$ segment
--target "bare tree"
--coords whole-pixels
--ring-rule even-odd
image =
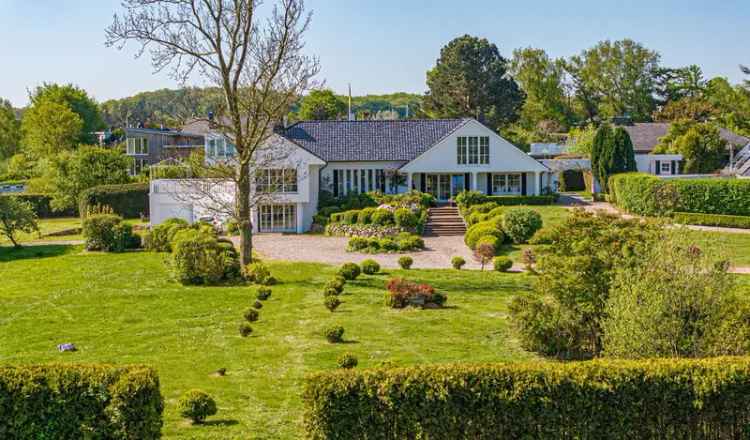
[[[240,226],[240,252],[243,265],[252,261],[252,234],[251,215],[252,181],[255,175],[255,155],[272,135],[274,124],[282,120],[293,102],[305,91],[315,86],[313,79],[319,70],[318,59],[303,54],[304,44],[302,37],[309,26],[311,15],[305,12],[304,0],[279,0],[264,20],[259,10],[261,2],[257,0],[124,0],[122,5],[125,10],[121,15],[115,15],[113,23],[106,29],[106,45],[121,48],[131,39],[140,46],[137,56],[149,51],[154,69],[159,72],[170,67],[172,76],[184,85],[196,72],[223,91],[224,105],[216,110],[213,129],[222,133],[234,143],[237,153],[236,166],[222,172],[236,189],[232,216]],[[225,176],[219,175],[215,180],[220,180]]]

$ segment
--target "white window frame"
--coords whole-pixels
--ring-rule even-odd
[[[672,170],[671,161],[661,161],[660,164],[660,174],[672,174]],[[665,167],[666,164],[666,169]]]
[[[149,166],[147,159],[139,157],[135,157],[132,161],[129,172],[131,176],[136,176],[140,174],[143,170],[145,168]]]
[[[468,152],[468,144],[467,137],[462,136],[457,138],[457,164],[462,165],[467,164]]]
[[[294,194],[298,192],[298,179],[297,170],[292,168],[269,168],[267,169],[261,169],[256,172],[256,191],[264,193],[275,193]]]
[[[295,232],[297,229],[297,206],[294,204],[265,204],[259,206],[259,217],[258,232]]]
[[[492,190],[494,195],[520,195],[522,192],[522,181],[521,183],[522,175],[519,173],[492,173]]]
[[[148,138],[144,137],[131,137],[127,138],[126,145],[126,154],[132,156],[144,156],[149,154],[149,147]]]
[[[479,142],[478,137],[471,136],[473,137],[468,137],[468,164],[473,165],[477,165],[479,162]]]
[[[480,136],[479,139],[479,164],[489,164],[489,136]]]

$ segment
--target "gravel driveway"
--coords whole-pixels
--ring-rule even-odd
[[[420,252],[384,254],[368,254],[353,252],[346,252],[348,237],[330,237],[322,235],[304,234],[300,235],[288,234],[258,234],[253,237],[253,242],[257,252],[263,257],[273,259],[327,263],[336,265],[348,262],[354,262],[358,263],[367,258],[375,259],[384,268],[398,268],[397,259],[403,255],[410,255],[414,260],[413,268],[451,268],[451,257],[456,256],[462,256],[467,262],[465,268],[474,269],[479,269],[480,265],[472,259],[471,252],[463,242],[463,236],[423,237],[426,249]],[[237,236],[232,239],[238,241]]]

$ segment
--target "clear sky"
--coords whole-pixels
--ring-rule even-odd
[[[433,65],[441,47],[452,38],[467,33],[488,38],[509,58],[514,48],[530,46],[544,48],[553,57],[570,56],[605,39],[632,38],[659,52],[665,66],[701,65],[707,77],[725,76],[735,83],[742,78],[737,64],[750,64],[750,0],[621,0],[531,0],[510,2],[501,0],[428,1],[422,0],[307,0],[307,6],[314,14],[311,29],[306,38],[308,51],[319,56],[322,66],[321,78],[335,91],[343,94],[351,81],[353,94],[425,91],[425,71]],[[104,30],[119,7],[119,0],[0,0],[0,95],[18,106],[27,104],[27,90],[43,82],[72,82],[84,88],[98,100],[128,96],[140,91],[177,86],[166,74],[154,74],[147,57],[135,61],[133,47],[120,51],[104,47]],[[266,0],[267,8],[274,0]]]

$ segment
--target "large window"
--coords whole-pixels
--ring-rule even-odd
[[[127,138],[127,147],[126,149],[127,155],[148,155],[149,153],[148,138]]]
[[[297,176],[297,171],[294,169],[262,169],[257,172],[256,179],[257,192],[278,193],[295,193],[298,191]]]
[[[492,174],[492,186],[493,194],[499,195],[506,194],[521,194],[521,174]]]
[[[489,137],[485,136],[479,137],[466,137],[462,136],[457,138],[457,163],[462,165],[467,164],[475,165],[478,164],[489,164]]]
[[[236,150],[233,144],[226,142],[225,138],[221,137],[213,137],[207,139],[206,148],[206,155],[207,157],[224,159],[234,157],[236,154]]]
[[[296,231],[297,222],[296,205],[286,204],[281,205],[261,205],[259,208],[259,232],[289,232]]]

